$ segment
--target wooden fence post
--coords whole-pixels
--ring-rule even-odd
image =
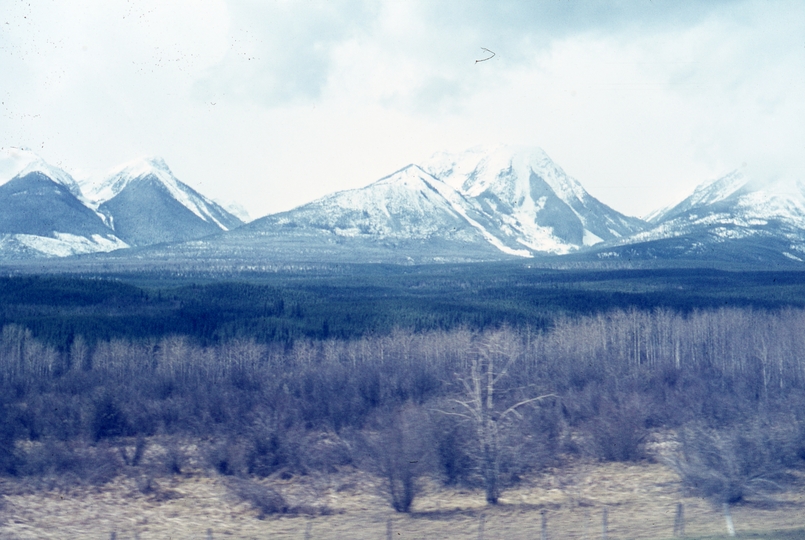
[[[584,533],[584,540],[590,540],[590,524],[591,518],[589,510],[585,510]]]
[[[684,507],[681,502],[677,504],[676,514],[675,517],[673,535],[676,537],[684,537],[685,535]]]
[[[729,509],[729,504],[725,502],[723,505],[723,512],[726,524],[727,532],[730,537],[735,537],[735,530],[733,524],[732,518]]]
[[[483,540],[484,538],[485,520],[486,516],[482,513],[480,516],[479,521],[479,525],[478,540]]]
[[[547,521],[546,510],[542,508],[541,513],[541,540],[548,540],[547,525]]]
[[[387,540],[392,540],[393,536],[393,531],[392,520],[388,518],[387,523],[386,532],[386,536]]]
[[[608,509],[604,506],[602,516],[602,540],[607,540],[608,536]]]

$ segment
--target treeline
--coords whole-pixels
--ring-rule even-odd
[[[622,461],[647,459],[650,434],[674,429],[680,433],[757,433],[749,442],[738,438],[731,448],[737,459],[770,459],[782,467],[798,466],[805,454],[805,310],[722,309],[681,314],[667,310],[623,311],[556,321],[549,330],[539,331],[502,326],[494,329],[414,332],[403,330],[351,339],[297,340],[285,343],[261,343],[252,339],[237,339],[206,346],[180,335],[148,339],[115,339],[90,343],[79,334],[65,350],[46,345],[20,325],[6,325],[0,337],[0,466],[5,473],[25,477],[59,476],[81,465],[114,474],[77,457],[99,452],[121,467],[139,460],[131,441],[153,438],[202,440],[204,464],[217,473],[243,477],[306,473],[350,464],[373,469],[390,481],[394,507],[406,511],[414,497],[416,478],[427,473],[449,484],[485,485],[490,503],[505,485],[566,455],[586,455],[597,459]],[[690,455],[675,462],[695,487],[699,467],[693,442],[708,439],[703,435],[689,440]],[[165,471],[182,471],[182,452],[176,448],[164,450]],[[751,495],[747,482],[731,499]],[[483,438],[494,436],[495,446],[490,452]],[[741,485],[742,479],[725,478],[724,483]],[[714,492],[719,496],[726,492],[719,483]],[[131,450],[110,451],[116,445]]]
[[[238,339],[287,345],[297,340],[351,340],[374,334],[386,334],[397,328],[418,332],[466,328],[476,332],[505,325],[520,329],[549,330],[556,320],[619,310],[667,310],[683,314],[726,307],[774,310],[805,307],[805,283],[800,272],[729,272],[695,269],[624,271],[560,271],[528,268],[520,265],[482,265],[348,269],[328,274],[287,274],[243,273],[220,281],[209,277],[148,274],[73,277],[64,275],[0,277],[0,327],[15,324],[30,329],[37,339],[65,353],[79,335],[89,344],[117,339],[158,340],[171,335],[186,336],[199,346],[212,346]]]

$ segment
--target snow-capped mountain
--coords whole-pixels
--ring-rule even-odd
[[[612,238],[619,238],[643,229],[644,222],[618,213],[591,197],[578,182],[566,175],[541,149],[500,146],[478,147],[461,154],[437,154],[420,165],[410,165],[363,188],[336,193],[289,211],[255,220],[235,235],[258,234],[270,236],[275,244],[296,238],[301,249],[320,250],[324,241],[329,254],[334,250],[331,245],[342,245],[346,251],[372,246],[372,261],[382,256],[377,250],[397,250],[384,256],[395,259],[402,256],[414,260],[487,260],[565,253]]]
[[[583,247],[628,236],[644,229],[646,224],[637,218],[628,217],[615,211],[588,194],[577,180],[570,177],[539,148],[501,146],[480,146],[458,154],[439,153],[422,164],[424,169],[475,202],[485,214],[495,221],[499,236],[514,242],[531,252],[560,254],[570,252]]]
[[[628,238],[621,247],[608,251],[609,256],[625,249],[634,257],[663,258],[712,258],[753,261],[774,260],[805,261],[805,182],[793,178],[781,177],[762,181],[750,178],[740,171],[733,171],[725,176],[702,183],[689,196],[679,203],[656,213],[650,218],[654,228]]]
[[[53,181],[65,187],[80,200],[84,200],[80,187],[73,177],[63,169],[50,165],[34,152],[28,149],[9,147],[0,150],[0,185],[4,184],[16,176],[22,176],[31,172],[38,172],[42,173]]]
[[[107,218],[107,222],[117,235],[131,245],[148,245],[158,243],[183,241],[229,230],[242,225],[242,221],[176,178],[162,158],[144,158],[125,165],[112,173],[99,184],[84,186],[87,197],[95,208]]]
[[[435,178],[416,165],[410,165],[363,188],[334,193],[290,211],[266,216],[230,233],[217,237],[214,241],[223,244],[234,242],[242,248],[251,242],[253,248],[263,253],[284,258],[323,259],[361,262],[447,260],[485,260],[500,258],[503,254],[527,256],[528,251],[511,249],[488,230],[493,225],[487,216],[471,201],[445,183]]]
[[[38,257],[54,257],[114,250],[128,246],[113,233],[96,212],[86,206],[77,184],[69,174],[58,168],[49,165],[31,151],[15,148],[0,150],[0,258],[11,259]]]
[[[612,238],[619,238],[642,229],[646,223],[617,213],[591,197],[578,182],[570,178],[539,149],[509,147],[475,148],[459,155],[438,154],[420,166],[410,165],[363,188],[335,193],[289,211],[267,216],[229,233],[200,241],[184,243],[182,253],[219,258],[233,257],[291,261],[387,262],[474,261],[566,253]]]

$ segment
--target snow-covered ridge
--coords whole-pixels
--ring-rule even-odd
[[[83,196],[79,185],[71,175],[62,169],[48,164],[42,158],[32,151],[25,148],[9,147],[0,149],[0,186],[18,176],[23,176],[32,172],[41,172],[50,178],[55,182],[65,186],[70,192],[83,201]]]
[[[621,215],[590,196],[578,181],[566,174],[541,148],[503,145],[478,146],[456,154],[438,153],[422,163],[423,169],[469,198],[474,200],[487,212],[495,215],[502,234],[532,251],[561,254],[608,240],[629,235],[643,228],[644,224],[637,219]]]
[[[471,197],[475,197],[490,189],[512,201],[522,197],[527,197],[531,187],[530,180],[531,172],[538,174],[563,201],[581,200],[589,196],[579,182],[568,175],[539,147],[500,145],[479,145],[459,154],[438,153],[422,164],[424,169],[451,186]]]
[[[96,208],[105,202],[111,200],[132,183],[151,177],[157,179],[168,191],[171,197],[187,208],[204,221],[215,224],[223,230],[228,230],[227,226],[218,219],[209,209],[217,205],[176,178],[162,157],[152,156],[138,159],[123,165],[113,170],[104,180],[96,184],[88,184],[84,186],[88,198]]]
[[[485,240],[504,253],[515,256],[526,257],[532,257],[531,252],[525,249],[514,249],[507,246],[497,237],[479,222],[470,216],[471,211],[482,212],[480,208],[472,204],[456,187],[438,179],[417,165],[410,165],[404,169],[380,180],[375,184],[388,183],[398,183],[414,189],[422,189],[421,184],[426,188],[438,193],[448,204],[450,210],[474,228],[483,236]]]
[[[265,226],[294,224],[329,230],[340,236],[401,240],[436,239],[449,242],[472,242],[490,247],[508,256],[532,257],[537,253],[564,254],[614,238],[626,236],[644,228],[642,221],[621,215],[590,196],[577,181],[567,176],[540,148],[501,146],[491,147],[478,146],[460,154],[439,153],[418,165],[412,164],[363,188],[334,193],[290,211],[265,218]]]
[[[741,171],[733,171],[725,176],[705,182],[696,187],[691,195],[676,205],[655,213],[651,221],[658,224],[683,219],[689,223],[698,222],[715,213],[721,216],[722,221],[733,219],[741,222],[751,219],[779,219],[795,223],[805,224],[805,182],[792,178],[777,178],[769,180],[760,180],[749,178]]]
[[[732,195],[747,184],[747,179],[743,173],[739,171],[733,171],[723,177],[704,182],[697,187],[689,199],[689,203],[691,207],[713,204],[727,198]]]
[[[742,171],[734,171],[724,176],[704,182],[695,188],[689,196],[677,204],[655,213],[651,221],[655,226],[649,230],[624,239],[620,244],[624,245],[678,238],[689,238],[688,250],[692,252],[717,245],[751,238],[755,246],[774,245],[781,240],[787,249],[799,252],[805,245],[805,182],[796,178],[787,177],[758,178],[749,176]],[[779,251],[786,258],[798,261],[802,258],[785,251]]]

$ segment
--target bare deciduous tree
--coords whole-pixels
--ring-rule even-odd
[[[499,496],[500,458],[499,436],[501,425],[513,418],[523,418],[518,409],[524,406],[555,395],[549,394],[520,400],[506,407],[499,404],[499,384],[520,357],[519,341],[514,333],[504,329],[487,335],[471,358],[468,375],[457,375],[458,379],[463,389],[463,397],[449,400],[456,406],[450,411],[439,410],[445,414],[459,416],[473,423],[479,444],[481,468],[487,504],[497,504]]]

